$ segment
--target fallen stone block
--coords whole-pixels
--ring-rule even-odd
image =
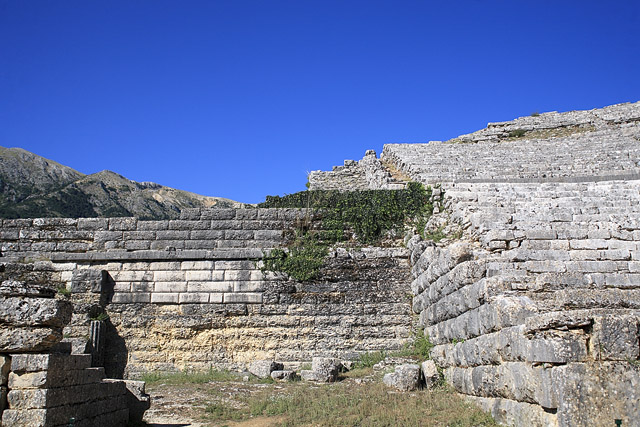
[[[416,364],[404,364],[396,367],[395,372],[391,373],[385,374],[382,382],[388,386],[393,387],[401,391],[412,391],[418,389],[421,384],[420,380],[421,372],[420,366]]]
[[[317,375],[318,381],[325,382],[333,382],[337,380],[338,374],[341,366],[341,362],[339,360],[331,358],[315,357],[312,360],[312,369]]]
[[[250,373],[260,378],[268,378],[274,370],[275,371],[282,370],[284,367],[282,363],[278,363],[270,360],[258,360],[260,361],[255,361],[250,364],[248,369]]]
[[[426,389],[432,389],[440,383],[440,375],[435,364],[433,360],[429,360],[422,362],[421,367],[422,375],[425,381]]]
[[[296,372],[291,370],[275,370],[271,372],[271,378],[277,381],[291,381],[295,380],[296,376]]]

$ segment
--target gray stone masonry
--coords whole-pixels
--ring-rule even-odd
[[[367,150],[364,157],[360,161],[349,160],[345,160],[343,166],[335,166],[332,171],[327,172],[321,171],[312,171],[309,175],[309,190],[330,190],[347,191],[377,189],[403,189],[406,183],[402,181],[394,179],[377,157],[375,150]]]
[[[435,347],[431,356],[444,371],[446,380],[460,393],[470,396],[502,422],[518,425],[603,425],[614,419],[636,420],[639,400],[634,384],[640,384],[640,374],[634,367],[640,357],[640,277],[637,264],[640,257],[640,181],[621,180],[575,183],[458,183],[446,185],[443,218],[464,228],[463,239],[458,242],[426,247],[417,239],[410,240],[414,294],[413,307]]]
[[[124,426],[131,420],[141,420],[143,412],[149,407],[149,398],[144,392],[144,383],[118,380],[104,380],[104,368],[91,368],[91,355],[53,354],[14,354],[8,383],[9,391],[7,397],[8,405],[2,416],[2,425],[9,426],[17,425],[46,426],[68,425],[74,419],[74,425],[95,426]]]

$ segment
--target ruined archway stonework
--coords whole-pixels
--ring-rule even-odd
[[[132,218],[38,219],[3,220],[0,233],[1,251],[6,260],[30,260],[36,269],[43,269],[69,288],[76,311],[65,331],[70,337],[85,334],[92,307],[102,307],[109,315],[106,343],[107,374],[135,377],[146,370],[163,370],[243,367],[250,361],[266,357],[294,363],[319,355],[349,358],[366,351],[399,348],[409,336],[416,317],[435,346],[431,354],[454,389],[488,410],[502,423],[518,425],[614,425],[616,419],[629,426],[640,419],[639,317],[640,313],[640,103],[617,105],[598,110],[543,114],[489,125],[486,129],[445,142],[386,145],[379,160],[371,150],[359,162],[349,161],[330,172],[311,172],[310,189],[399,189],[408,178],[443,190],[444,200],[426,227],[449,237],[436,244],[413,236],[404,248],[368,248],[332,251],[322,273],[323,279],[305,283],[261,271],[260,260],[272,248],[280,247],[297,220],[311,214],[297,209],[186,209],[179,220],[145,221]]]

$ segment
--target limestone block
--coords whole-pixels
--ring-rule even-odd
[[[254,303],[261,304],[263,297],[261,293],[224,293],[223,299],[224,303]]]
[[[20,410],[8,409],[2,412],[2,425],[7,426],[41,427],[45,427],[47,424],[47,409]]]
[[[189,238],[192,240],[213,241],[224,239],[224,230],[191,230]]]
[[[126,231],[131,231],[136,230],[137,224],[137,218],[109,218],[109,230]]]
[[[185,277],[187,281],[211,281],[212,279],[212,271],[210,270],[195,270],[191,271],[186,271]]]
[[[251,275],[251,270],[225,270],[224,273],[224,280],[229,281],[245,281],[250,279]]]
[[[202,303],[209,303],[209,293],[197,292],[191,292],[187,293],[179,293],[179,304]]]
[[[429,360],[421,363],[421,368],[422,376],[424,379],[427,389],[432,389],[440,383],[440,375],[435,364],[433,360]]]
[[[255,232],[252,230],[224,230],[224,239],[229,240],[249,240],[254,239]]]
[[[186,231],[195,230],[206,230],[210,228],[211,224],[211,220],[169,220],[169,230],[188,230]]]
[[[590,351],[597,360],[618,360],[622,361],[635,360],[640,359],[639,348],[639,328],[640,316],[633,316],[615,316],[594,317],[591,340],[589,342]]]
[[[185,281],[186,276],[186,272],[178,270],[177,271],[154,271],[152,280],[156,282],[168,282]],[[149,280],[151,279],[146,279]]]
[[[590,363],[573,363],[552,369],[554,381],[557,385],[559,405],[557,414],[559,424],[565,426],[579,426],[610,425],[614,419],[622,419],[622,425],[634,425],[640,418],[640,373],[627,362],[594,362]]]
[[[253,220],[258,218],[258,210],[256,209],[236,209],[235,212],[235,219],[240,220]]]
[[[45,371],[21,373],[10,372],[9,377],[9,389],[19,389],[50,388],[55,387],[66,387],[100,382],[104,377],[104,367],[88,368],[80,370],[58,371]]]
[[[187,282],[187,292],[194,292],[198,293],[203,292],[231,292],[233,289],[233,282],[209,281],[200,281],[196,282]]]
[[[179,304],[179,293],[159,293],[155,292],[151,294],[151,303],[162,304]]]
[[[62,327],[48,327],[12,326],[4,325],[0,334],[0,352],[7,353],[16,353],[34,351],[43,351],[51,348],[57,344],[62,338]]]
[[[420,387],[421,369],[419,365],[413,364],[404,364],[396,367],[393,373],[384,374],[383,380],[384,384],[402,391],[412,391],[417,389]]]
[[[331,358],[319,357],[312,357],[312,369],[316,374],[318,381],[325,382],[332,382],[336,381],[340,368],[341,364],[340,360]]]
[[[7,324],[13,326],[41,326],[62,327],[68,323],[71,319],[72,305],[69,301],[61,299],[21,297],[6,297],[0,296],[0,323]]]
[[[118,384],[123,380],[104,380],[106,381],[90,384],[78,385],[63,387],[36,389],[23,389],[11,390],[8,394],[8,400],[9,406],[13,409],[43,409],[52,408],[65,405],[74,405],[86,402],[94,401],[124,394],[126,389],[124,384]]]
[[[251,363],[248,368],[248,371],[259,378],[268,378],[273,371],[282,371],[284,367],[282,363],[278,363],[271,360],[259,360]]]
[[[209,293],[209,303],[214,304],[219,304],[223,303],[223,293]]]
[[[115,293],[112,299],[112,303],[117,304],[144,303],[150,303],[151,297],[151,293],[147,292],[142,292],[138,293]]]
[[[271,378],[277,381],[291,381],[295,380],[297,376],[295,371],[291,370],[275,370],[271,372]]]
[[[153,291],[161,293],[169,293],[174,292],[178,293],[187,291],[187,282],[156,282]]]
[[[255,269],[255,261],[215,261],[215,270],[248,270]]]
[[[156,239],[159,241],[166,241],[179,240],[183,241],[189,239],[189,231],[185,230],[160,230],[156,232]]]
[[[12,356],[12,371],[16,373],[21,373],[54,370],[77,370],[91,367],[91,355],[87,354],[61,354],[53,353],[51,354],[16,354]]]
[[[233,287],[233,291],[238,293],[245,292],[260,292],[264,290],[264,282],[260,281],[232,281]]]
[[[489,398],[465,395],[465,399],[480,406],[484,410],[489,412],[496,421],[504,425],[515,426],[557,427],[558,423],[556,414],[550,412],[546,412],[540,405],[524,402],[520,402],[508,399],[500,398]]]
[[[224,208],[226,209],[203,209],[201,212],[201,219],[222,220],[234,219],[236,216],[236,209]]]

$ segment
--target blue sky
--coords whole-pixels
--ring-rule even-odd
[[[381,152],[384,143],[442,140],[483,128],[490,121],[508,120],[538,111],[589,109],[616,103],[640,101],[640,1],[614,1],[374,1],[237,0],[233,1],[94,0],[0,0],[0,146],[20,147],[89,174],[106,168],[138,181],[151,181],[192,192],[252,203],[262,201],[267,194],[283,194],[304,190],[308,170],[327,170],[347,159],[360,159],[368,148]]]

